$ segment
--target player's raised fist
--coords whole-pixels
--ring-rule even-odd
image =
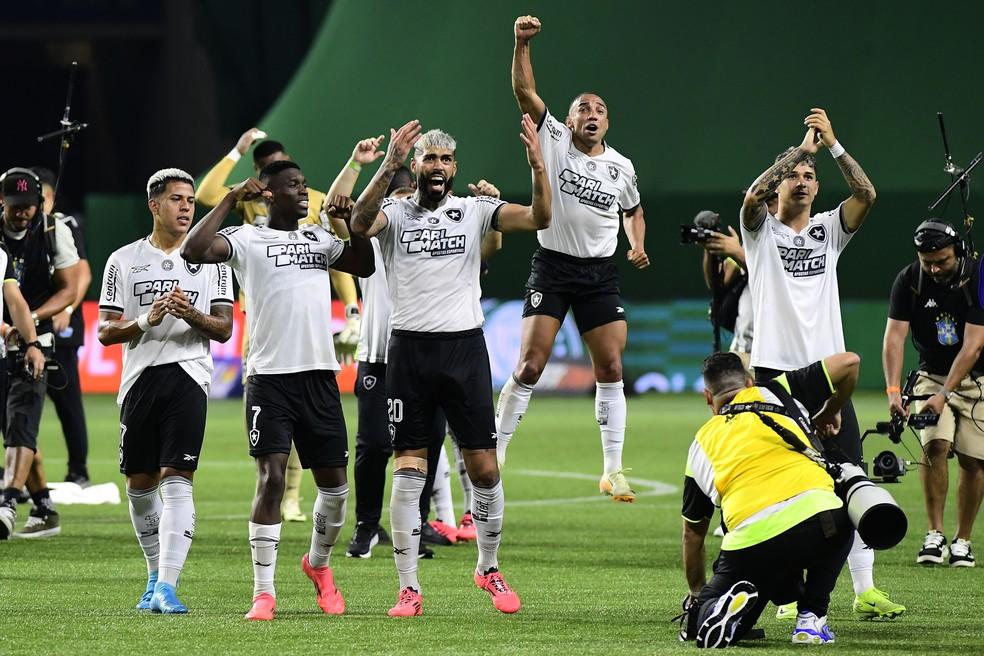
[[[235,148],[239,153],[240,155],[244,155],[255,141],[257,139],[266,137],[266,133],[255,127],[251,127],[242,134],[236,144]]]
[[[522,42],[527,42],[542,30],[540,21],[537,17],[526,15],[517,18],[514,25],[514,34],[517,41]]]
[[[347,222],[350,220],[352,211],[354,204],[353,200],[349,196],[333,195],[326,204],[325,209],[328,215],[334,218]]]
[[[468,187],[471,193],[475,196],[487,196],[495,198],[500,198],[501,194],[499,189],[491,183],[483,179],[482,179],[476,184],[469,183]]]
[[[272,199],[272,192],[269,191],[266,186],[257,179],[252,177],[245,180],[231,189],[230,193],[234,196],[237,201],[247,201],[252,200],[261,196],[268,199]]]

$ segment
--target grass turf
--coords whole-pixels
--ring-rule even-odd
[[[63,533],[54,539],[0,542],[0,654],[152,653],[314,653],[318,650],[346,653],[679,653],[695,647],[678,643],[670,617],[677,614],[686,589],[680,566],[680,502],[679,487],[687,447],[695,429],[707,416],[700,396],[640,396],[629,401],[629,435],[624,459],[641,498],[633,505],[616,504],[596,495],[601,455],[591,399],[535,398],[511,448],[504,478],[508,507],[501,554],[503,573],[522,597],[524,608],[515,616],[500,615],[470,580],[476,557],[474,545],[437,548],[437,559],[420,562],[425,617],[393,620],[384,614],[397,598],[396,572],[386,547],[377,547],[368,561],[343,557],[354,521],[354,498],[332,565],[348,606],[344,617],[326,617],[317,609],[312,587],[298,566],[310,538],[310,524],[285,524],[280,546],[277,575],[277,621],[257,624],[242,620],[251,598],[252,576],[246,524],[255,481],[237,400],[211,403],[208,431],[195,486],[198,528],[178,593],[191,610],[188,616],[155,616],[133,610],[145,584],[145,567],[124,506],[61,506]],[[877,554],[876,584],[910,609],[905,617],[889,622],[859,622],[849,612],[853,596],[848,571],[843,572],[833,596],[829,620],[837,636],[839,654],[981,653],[984,575],[980,569],[920,568],[913,563],[926,523],[916,472],[889,488],[909,514],[910,530],[900,548]],[[110,397],[86,398],[90,435],[90,472],[94,481],[123,483],[117,469],[118,420],[116,406]],[[64,476],[64,449],[52,407],[45,412],[41,441],[51,479]],[[788,652],[790,625],[776,621],[769,607],[760,623],[768,637],[747,646],[761,654]],[[855,401],[863,424],[870,425],[885,412],[881,395],[862,395]],[[955,463],[951,462],[951,493],[947,511],[947,534],[954,532]],[[314,493],[309,475],[301,488],[307,513]],[[887,439],[875,435],[868,448],[869,455],[889,446]],[[346,413],[354,442],[354,402],[347,398]],[[452,473],[457,513],[461,512],[460,486]],[[708,558],[716,556],[718,539],[708,538]],[[28,511],[22,505],[17,522],[22,525]]]

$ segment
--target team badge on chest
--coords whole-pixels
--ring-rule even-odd
[[[826,241],[827,236],[827,232],[825,226],[818,224],[809,228],[808,233],[809,237],[814,240],[821,243]]]
[[[941,345],[948,346],[953,346],[959,342],[959,337],[956,327],[956,323],[953,317],[947,313],[943,313],[937,317],[936,321],[937,335],[938,341]]]
[[[452,208],[444,211],[444,215],[450,220],[457,223],[461,221],[463,214],[461,209],[456,208]]]
[[[616,166],[609,164],[607,167],[607,169],[610,179],[614,182],[618,180],[619,176],[619,170]]]

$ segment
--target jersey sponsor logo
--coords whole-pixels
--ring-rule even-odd
[[[163,270],[168,271],[169,271],[173,270],[174,266],[173,262],[170,260],[164,260],[161,265]]]
[[[295,240],[293,241],[299,240],[299,238],[296,232],[291,230],[288,234],[288,239],[291,240]]]
[[[300,233],[310,241],[319,242],[318,236],[312,231],[308,230],[304,230]]]
[[[115,264],[111,264],[106,276],[106,287],[104,292],[105,298],[107,302],[116,302],[116,286],[118,281],[119,271]]]
[[[582,176],[569,169],[564,169],[559,176],[562,183],[560,187],[561,192],[574,196],[583,204],[600,209],[609,210],[615,200],[615,195],[601,191],[601,181],[586,176]]]
[[[827,231],[824,225],[819,224],[813,226],[809,228],[807,234],[814,240],[821,243],[826,241],[827,237]]]
[[[803,247],[805,244],[805,240],[802,236],[798,235],[796,235],[793,240],[794,246],[799,247]]]
[[[198,456],[198,455],[187,454],[183,454],[183,461],[188,461],[193,462],[197,460]]]
[[[327,254],[311,250],[311,246],[304,242],[298,244],[275,244],[267,246],[267,257],[273,259],[276,267],[296,266],[301,269],[315,269],[328,270]]]
[[[229,270],[227,266],[217,265],[218,281],[217,285],[218,297],[226,297],[230,294],[229,285]]]
[[[230,226],[222,229],[218,231],[218,234],[231,235],[243,228],[242,224],[237,226]]]
[[[465,235],[448,235],[446,229],[419,229],[404,231],[401,235],[400,242],[406,245],[407,254],[428,253],[431,257],[435,257],[464,254],[467,240]]]
[[[947,346],[953,346],[959,342],[959,337],[954,317],[947,313],[943,313],[937,317],[935,324],[936,324],[938,342],[942,345]]]
[[[530,294],[530,303],[533,308],[537,308],[541,304],[543,297],[542,293],[535,291]]]
[[[586,167],[589,171],[593,172],[596,170],[597,166],[595,162],[589,160],[586,165]]]
[[[144,306],[151,305],[156,298],[172,291],[179,286],[179,281],[175,279],[170,279],[166,280],[152,280],[135,282],[133,286],[133,295],[137,299],[140,306]],[[198,300],[199,292],[195,290],[183,290],[188,297],[191,304],[196,305]]]
[[[439,220],[437,217],[433,216],[429,216],[427,220],[428,224],[435,225],[439,224]]]
[[[150,264],[144,264],[146,265],[133,266],[130,270],[131,273],[139,273],[146,272],[150,269]]]
[[[810,248],[789,248],[780,246],[778,249],[785,271],[793,277],[806,277],[825,274],[826,266],[826,253],[814,256],[814,250]]]
[[[607,167],[607,169],[610,179],[614,182],[618,180],[620,172],[616,166],[609,164]]]
[[[377,381],[376,376],[372,375],[367,375],[363,377],[363,386],[367,391],[373,389]]]
[[[200,263],[192,263],[186,260],[185,261],[185,267],[187,271],[190,275],[195,276],[199,274],[203,270],[204,265]]]
[[[452,208],[445,210],[444,215],[450,220],[454,222],[460,222],[463,217],[463,213],[461,209],[457,208]]]
[[[938,305],[935,299],[930,298],[926,303],[923,308],[931,308],[938,307]]]
[[[556,141],[560,141],[563,136],[563,132],[560,127],[555,124],[552,120],[544,120],[544,125],[547,129],[549,135]]]

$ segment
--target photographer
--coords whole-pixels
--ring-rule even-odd
[[[685,637],[697,640],[697,647],[724,647],[741,639],[770,600],[778,605],[797,601],[798,613],[791,640],[795,644],[823,644],[835,641],[826,619],[830,596],[853,541],[854,529],[841,500],[834,492],[834,481],[825,469],[799,451],[813,447],[799,422],[808,426],[810,420],[822,436],[834,435],[840,426],[840,410],[853,391],[858,375],[859,356],[844,352],[785,374],[757,387],[735,353],[714,353],[704,361],[705,399],[714,416],[699,429],[689,450],[683,496],[683,563],[690,595],[687,601]],[[711,581],[705,583],[705,538],[715,505],[720,505],[727,530]],[[774,427],[801,443],[793,447]]]
[[[919,411],[940,414],[939,423],[919,431],[925,457],[919,470],[928,518],[928,531],[915,562],[927,565],[942,564],[949,554],[949,565],[956,567],[973,567],[975,563],[970,541],[973,525],[984,491],[984,406],[977,406],[984,396],[984,356],[984,314],[978,296],[980,270],[956,230],[949,224],[935,218],[921,223],[913,236],[918,259],[898,273],[892,289],[889,313],[883,344],[883,365],[890,412],[894,415],[907,415],[899,392],[905,339],[911,327],[913,343],[919,355],[919,379],[914,389],[916,395],[932,394]],[[948,548],[943,526],[943,516],[948,488],[948,457],[955,452],[960,470],[957,497],[957,525],[954,541]]]
[[[53,351],[52,317],[62,312],[75,299],[78,256],[69,228],[62,223],[44,214],[41,183],[37,175],[28,169],[12,168],[0,177],[0,192],[3,202],[3,226],[0,241],[9,253],[15,275],[36,326],[37,341],[27,345],[25,356],[38,346],[49,359]],[[8,364],[9,377],[7,392],[4,444],[6,449],[6,469],[0,510],[13,512],[2,517],[4,530],[16,520],[15,500],[26,483],[34,507],[18,537],[45,537],[60,533],[59,516],[50,497],[37,442],[47,383],[45,373],[36,378],[18,371],[22,364]],[[17,361],[17,353],[10,353],[11,362]]]

